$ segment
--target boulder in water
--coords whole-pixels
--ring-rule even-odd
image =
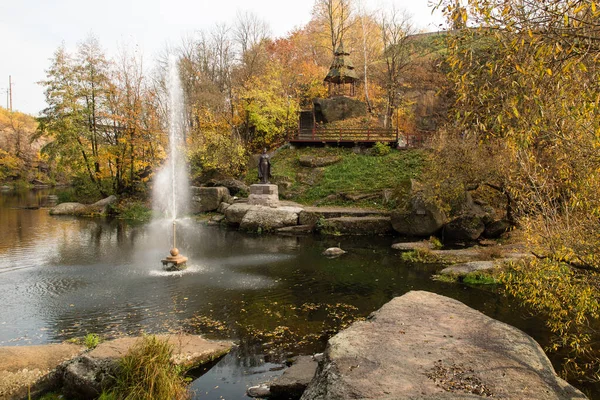
[[[333,258],[336,257],[338,257],[342,255],[347,253],[347,252],[338,247],[332,247],[323,251],[322,255]]]

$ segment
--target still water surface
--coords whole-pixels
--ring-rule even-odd
[[[166,222],[133,225],[122,221],[49,216],[46,206],[50,190],[0,193],[0,345],[20,345],[58,342],[90,333],[113,336],[127,333],[181,331],[232,338],[241,342],[241,346],[192,383],[198,399],[242,399],[246,388],[280,372],[281,359],[290,354],[323,351],[324,338],[318,338],[319,332],[351,314],[365,316],[393,298],[412,290],[427,290],[454,298],[493,317],[523,329],[543,344],[547,340],[541,323],[502,297],[487,291],[433,281],[430,277],[436,268],[407,264],[390,248],[393,238],[319,237],[293,237],[269,235],[250,235],[218,227],[205,226],[192,219],[183,220],[178,227],[178,248],[189,259],[188,268],[184,273],[163,273],[160,261],[170,250],[170,224]],[[284,333],[269,347],[264,345],[265,337],[255,332],[277,332],[282,325],[300,336]],[[349,252],[341,258],[328,259],[320,255],[324,248],[339,245]],[[299,341],[305,336],[313,339]]]

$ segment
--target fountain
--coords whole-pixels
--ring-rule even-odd
[[[167,271],[181,270],[186,267],[187,258],[181,255],[176,246],[176,227],[178,219],[187,209],[189,194],[189,186],[184,154],[185,134],[186,126],[184,120],[183,97],[180,82],[176,56],[172,56],[169,60],[169,67],[167,83],[169,100],[168,104],[169,126],[169,151],[166,163],[157,175],[153,190],[153,207],[163,215],[166,220],[172,222],[172,247],[170,251],[170,255],[161,261]]]
[[[167,271],[178,271],[184,269],[186,265],[188,258],[183,256],[179,254],[179,251],[176,246],[176,221],[173,221],[173,246],[170,251],[170,255],[164,259],[160,260]]]

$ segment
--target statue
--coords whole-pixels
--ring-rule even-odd
[[[260,157],[258,167],[258,176],[262,184],[269,184],[269,179],[271,176],[270,168],[271,170],[270,158],[268,154],[266,149],[264,149]]]

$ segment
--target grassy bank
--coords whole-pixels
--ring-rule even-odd
[[[302,148],[298,149],[283,149],[272,157],[272,182],[288,187],[281,194],[284,198],[308,205],[323,205],[356,206],[380,208],[393,208],[408,191],[411,179],[419,176],[424,164],[425,156],[424,150],[392,150],[388,155],[378,155],[368,151],[358,154],[347,148]],[[301,165],[300,160],[309,158],[317,159],[326,157],[338,159],[335,163],[321,167],[307,167]]]

